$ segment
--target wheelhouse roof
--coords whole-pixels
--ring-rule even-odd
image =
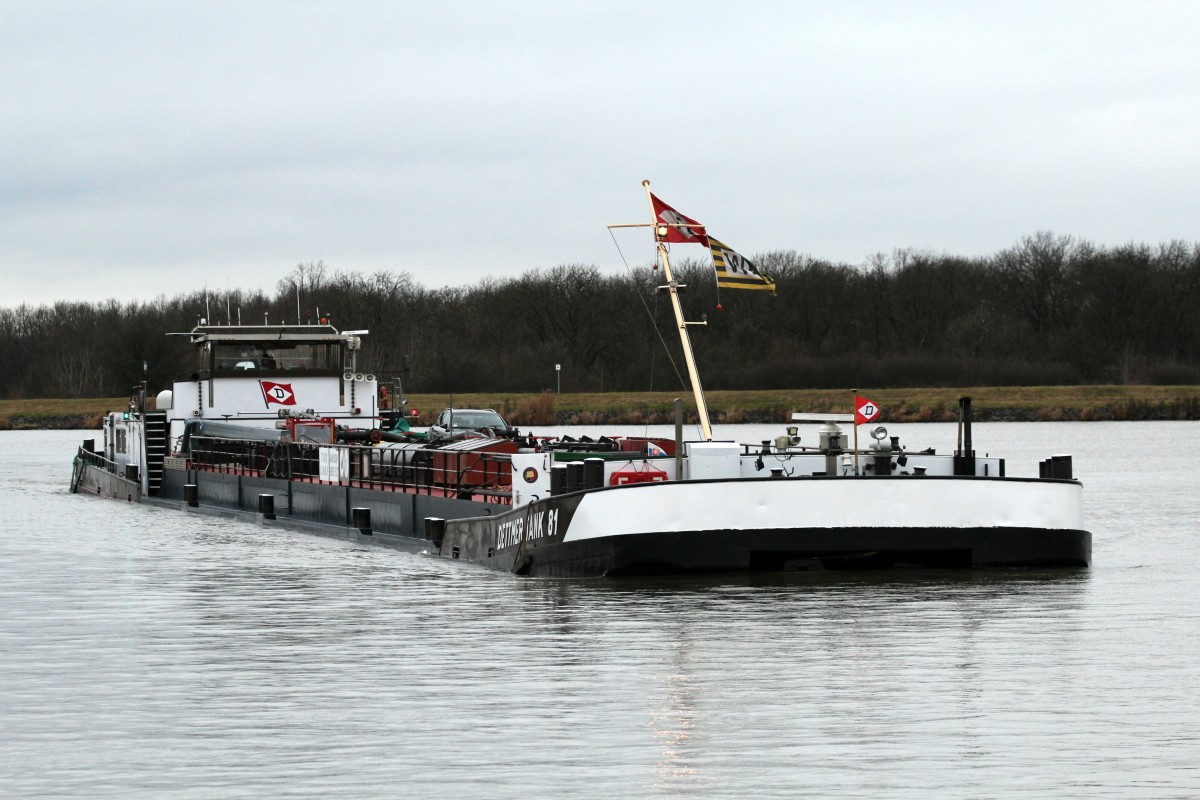
[[[314,324],[312,325],[198,325],[187,334],[179,333],[170,335],[186,335],[196,345],[205,343],[276,342],[345,343],[350,335],[341,333],[330,324]]]

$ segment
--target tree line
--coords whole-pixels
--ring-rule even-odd
[[[689,327],[706,389],[1118,384],[1200,384],[1200,244],[1179,242],[1103,247],[1069,237],[1039,232],[994,255],[975,258],[908,250],[874,256],[862,265],[832,263],[789,251],[760,254],[753,260],[777,284],[777,295],[717,289],[708,258],[672,260],[687,319],[708,324]],[[270,292],[195,292],[147,301],[61,302],[0,308],[0,398],[121,396],[144,378],[153,391],[191,373],[195,359],[186,338],[164,334],[189,331],[203,316],[214,322],[310,322],[323,315],[341,329],[367,329],[359,367],[387,379],[404,375],[406,390],[423,392],[656,391],[680,389],[683,370],[669,299],[657,292],[663,274],[649,265],[618,272],[572,263],[461,287],[427,288],[406,272],[335,271],[318,262],[299,265]]]

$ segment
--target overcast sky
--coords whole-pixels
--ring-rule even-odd
[[[208,287],[270,290],[299,263],[323,260],[332,270],[407,271],[431,289],[573,262],[624,269],[605,224],[649,221],[641,180],[649,178],[656,194],[745,255],[783,249],[858,265],[874,253],[909,247],[966,255],[993,253],[1041,229],[1107,244],[1200,239],[1200,2],[593,2],[240,2],[0,0],[0,306],[70,299],[145,299]],[[617,238],[632,264],[650,261],[649,235],[627,232]]]

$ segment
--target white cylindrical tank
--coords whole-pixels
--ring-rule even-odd
[[[382,442],[371,449],[372,467],[373,477],[382,478],[399,478],[405,469],[412,463],[417,452],[427,448],[425,443],[402,443]]]
[[[155,406],[156,410],[169,410],[173,408],[173,394],[171,390],[162,390],[156,395],[155,402]]]

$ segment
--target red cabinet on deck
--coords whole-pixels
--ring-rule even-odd
[[[488,456],[499,454],[511,454],[517,452],[518,446],[516,442],[505,439],[480,438],[460,440],[429,451],[431,457],[432,481],[435,485],[451,487],[489,487],[511,486],[511,466],[507,459],[497,460]]]
[[[652,466],[646,462],[638,464],[631,464],[627,467],[613,472],[610,478],[610,485],[615,486],[637,483],[664,482],[669,478],[667,473]]]

